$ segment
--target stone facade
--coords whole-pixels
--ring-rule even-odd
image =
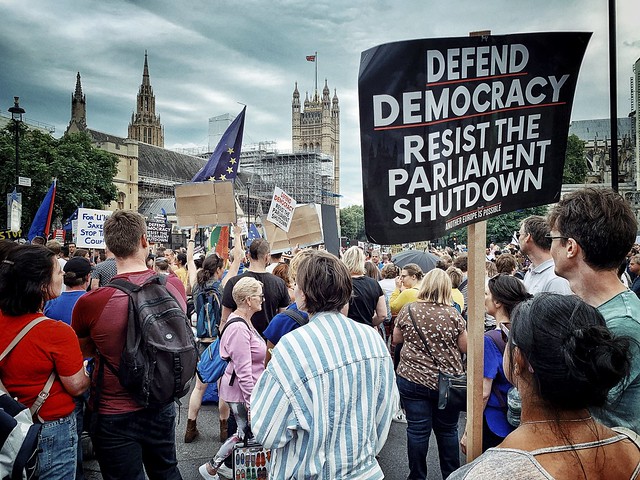
[[[132,113],[131,122],[128,128],[128,138],[163,148],[164,146],[164,129],[160,122],[160,116],[155,113],[155,97],[150,81],[147,54],[145,50],[145,57],[143,71],[143,79],[138,92],[136,112]]]

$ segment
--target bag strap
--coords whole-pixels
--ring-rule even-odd
[[[407,310],[410,318],[413,324],[414,328],[418,334],[429,354],[440,371],[441,367],[435,357],[432,353],[430,348],[423,334],[417,325],[412,313],[411,308],[412,304],[407,305]]]
[[[292,319],[300,325],[298,326],[303,326],[307,324],[309,320],[308,319],[308,318],[305,319],[303,315],[299,312],[295,310],[291,309],[288,309],[280,313]]]
[[[240,322],[246,325],[249,330],[250,328],[249,326],[242,317],[235,317],[226,322],[224,327],[222,331],[220,331],[218,341],[221,342],[222,336],[225,331],[226,331],[227,327],[233,323]],[[237,376],[234,368],[229,383],[230,386],[234,386],[233,385]],[[230,361],[230,358],[225,358],[221,356],[222,359],[228,362]]]
[[[51,388],[55,380],[56,375],[55,370],[53,370],[45,383],[43,388],[30,408],[31,417],[38,418],[41,422],[42,420],[38,415],[39,411],[48,397]],[[48,319],[46,316],[41,316],[28,323],[14,338],[6,348],[0,355],[0,362],[6,358],[7,356],[28,333],[33,328],[38,324]],[[0,381],[0,387],[3,391],[8,392],[1,380]]]

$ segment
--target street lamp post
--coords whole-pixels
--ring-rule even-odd
[[[246,181],[247,193],[247,228],[249,228],[250,224],[251,217],[250,214],[250,192],[251,182]]]
[[[15,173],[16,189],[19,183],[19,128],[22,121],[25,110],[19,106],[19,97],[15,96],[14,99],[14,106],[8,109],[11,114],[15,129]]]

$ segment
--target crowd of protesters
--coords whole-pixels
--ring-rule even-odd
[[[175,405],[141,406],[121,384],[109,364],[117,365],[123,348],[129,309],[127,294],[109,284],[116,278],[140,285],[159,274],[192,323],[202,307],[203,292],[214,292],[220,322],[215,331],[193,332],[200,355],[227,328],[220,341],[220,355],[230,363],[217,385],[220,445],[198,471],[204,479],[231,478],[233,446],[250,438],[270,450],[269,478],[384,478],[376,458],[385,444],[392,420],[406,424],[408,479],[427,479],[427,456],[432,430],[437,442],[442,478],[639,478],[640,458],[640,248],[634,244],[638,227],[632,211],[620,195],[605,189],[584,189],[565,196],[545,217],[533,216],[523,219],[512,242],[504,246],[491,245],[486,249],[485,318],[469,318],[467,253],[455,248],[431,249],[436,265],[394,262],[394,254],[352,246],[337,257],[320,249],[298,249],[286,254],[271,252],[268,241],[256,238],[245,250],[240,229],[233,227],[234,246],[229,255],[196,253],[196,225],[184,247],[174,250],[149,244],[143,217],[131,211],[117,211],[104,223],[105,251],[96,252],[37,238],[31,246],[0,241],[0,352],[26,325],[34,324],[12,354],[0,361],[0,378],[11,395],[30,408],[45,387],[49,394],[34,418],[43,424],[40,436],[40,479],[83,479],[81,438],[89,432],[104,479],[181,479],[176,452]],[[441,376],[466,373],[467,323],[484,322],[482,456],[461,467],[460,453],[466,453],[467,431],[458,431],[460,407],[440,405],[439,384]],[[190,394],[184,442],[203,441],[196,422],[208,384],[198,374]],[[83,424],[87,408],[91,413],[91,425]]]

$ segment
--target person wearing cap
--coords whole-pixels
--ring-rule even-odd
[[[73,257],[63,266],[64,274],[64,283],[67,289],[62,292],[60,296],[46,302],[44,309],[44,314],[50,318],[62,321],[70,326],[72,312],[73,308],[80,297],[86,293],[89,284],[92,268],[89,260],[83,257]]]

